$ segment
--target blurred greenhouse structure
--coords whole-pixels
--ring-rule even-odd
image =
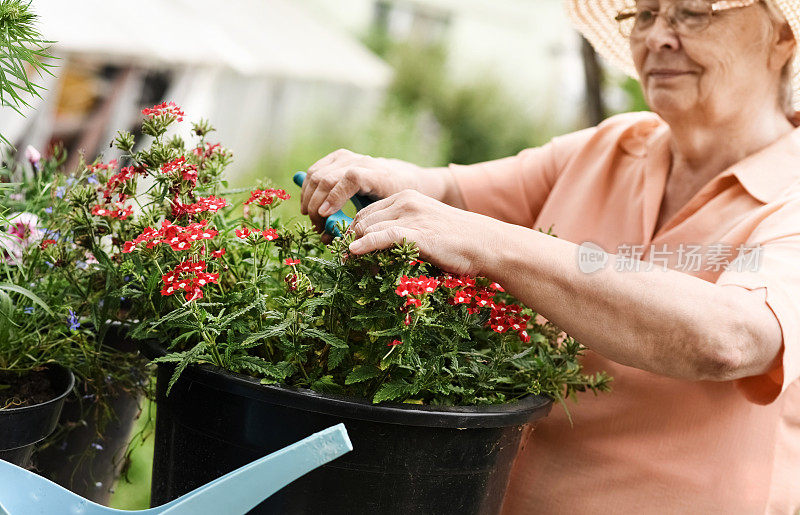
[[[55,141],[63,141],[74,161],[80,148],[89,156],[105,150],[106,158],[114,157],[107,145],[118,128],[135,126],[141,108],[168,99],[181,105],[193,121],[202,117],[214,120],[220,139],[235,147],[237,168],[249,166],[267,143],[284,144],[283,136],[292,132],[292,124],[319,109],[332,110],[347,124],[369,115],[378,104],[393,74],[388,66],[351,37],[317,20],[289,0],[229,0],[223,9],[213,0],[139,0],[134,3],[115,0],[82,0],[78,3],[55,0],[34,0],[33,6],[40,18],[40,30],[47,39],[55,41],[54,51],[59,58],[54,77],[47,77],[42,85],[47,89],[42,99],[32,99],[30,113],[24,120],[9,110],[0,113],[2,132],[21,149],[29,143],[40,149]]]

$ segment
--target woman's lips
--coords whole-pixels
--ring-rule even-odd
[[[670,78],[682,76],[691,74],[693,72],[686,71],[666,69],[656,69],[658,70],[653,70],[648,73],[648,76],[654,78]]]

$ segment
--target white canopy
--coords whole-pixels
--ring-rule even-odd
[[[39,28],[45,38],[57,42],[55,48],[58,52],[94,55],[112,61],[132,62],[147,65],[195,65],[207,67],[225,66],[244,76],[265,76],[342,83],[365,89],[384,88],[392,76],[390,68],[356,41],[314,18],[287,0],[135,0],[33,0],[33,9],[40,17]]]

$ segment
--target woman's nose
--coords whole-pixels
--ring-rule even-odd
[[[666,15],[659,15],[652,26],[648,29],[645,37],[646,45],[651,52],[655,52],[661,50],[677,50],[681,44],[677,33],[673,27],[669,23]]]

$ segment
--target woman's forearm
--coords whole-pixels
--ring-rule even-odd
[[[503,284],[507,291],[548,319],[585,346],[618,363],[669,376],[692,380],[730,380],[766,372],[774,364],[782,343],[780,325],[763,301],[763,292],[753,292],[734,286],[720,286],[675,270],[619,271],[614,260],[623,258],[610,254],[608,263],[601,269],[592,273],[583,273],[578,266],[578,245],[532,230],[499,222],[490,247],[485,249],[481,274]]]

